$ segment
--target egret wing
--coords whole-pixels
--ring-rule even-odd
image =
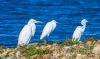
[[[80,39],[81,36],[82,34],[81,35],[82,31],[82,27],[80,26],[78,26],[75,30],[73,34],[73,39]]]
[[[31,27],[29,25],[25,25],[21,31],[19,35],[18,44],[19,45],[24,44],[22,45],[27,45],[29,42],[31,38]]]
[[[53,32],[56,27],[56,23],[53,23],[52,26],[52,30]]]
[[[32,30],[32,36],[34,36],[36,28],[36,25],[34,24],[30,27],[32,27],[31,32]]]
[[[42,32],[42,34],[40,38],[41,39],[45,38],[44,37],[49,35],[50,33],[50,31],[51,33],[53,28],[51,22],[48,22],[44,28]]]

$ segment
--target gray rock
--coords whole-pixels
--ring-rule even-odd
[[[1,56],[0,59],[6,59],[6,57]]]
[[[12,56],[8,57],[6,58],[8,59],[18,59],[16,57]]]

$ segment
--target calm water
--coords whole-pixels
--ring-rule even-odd
[[[73,33],[73,32],[78,25],[81,25],[80,22],[83,18],[85,18],[90,22],[87,25],[87,27],[85,31],[83,36],[82,37],[82,41],[88,37],[92,36],[98,38],[96,39],[100,39],[100,0],[0,0],[0,44],[2,44],[8,47],[15,47],[17,43],[18,36],[20,32],[23,27],[28,21],[31,18],[37,19],[44,22],[43,24],[35,24],[37,25],[37,29],[36,32],[35,37],[32,37],[31,42],[31,43],[33,42],[40,41],[39,37],[40,37],[41,32],[45,24],[49,21],[53,20],[53,19],[57,21],[58,22],[60,23],[56,25],[58,26],[57,27],[54,32],[50,35],[49,40],[50,41],[56,41],[65,42],[63,41],[67,38],[71,38],[71,37]]]

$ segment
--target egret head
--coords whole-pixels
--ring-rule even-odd
[[[89,22],[85,19],[84,18],[81,22],[82,25],[86,25],[87,22]]]
[[[38,21],[34,19],[30,19],[28,23],[28,24],[33,23],[43,23],[40,21]]]
[[[59,23],[57,21],[53,20],[51,21],[57,23]]]

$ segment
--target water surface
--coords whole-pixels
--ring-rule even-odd
[[[0,0],[0,44],[2,44],[8,47],[15,47],[17,43],[18,39],[18,36],[21,30],[26,23],[27,25],[28,20],[31,18],[37,19],[44,22],[43,24],[36,24],[37,26],[36,33],[34,37],[33,38],[32,36],[31,43],[38,41],[40,41],[39,36],[40,38],[41,32],[46,23],[54,19],[55,20],[60,23],[58,24],[54,32],[50,35],[49,40],[50,41],[59,41],[64,42],[66,38],[70,38],[71,39],[73,32],[77,26],[81,25],[80,22],[84,17],[86,19],[90,22],[87,25],[87,27],[81,40],[83,41],[84,40],[88,37],[92,36],[97,38],[98,40],[100,37],[100,0]]]

